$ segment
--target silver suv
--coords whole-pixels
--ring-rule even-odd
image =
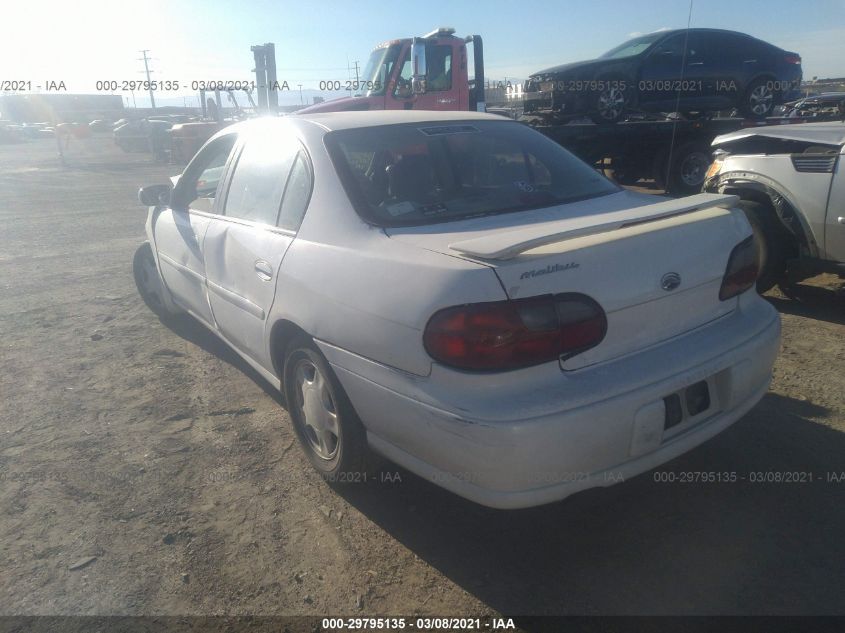
[[[777,283],[793,283],[822,272],[831,272],[845,278],[845,176],[842,165],[845,148],[845,121],[748,128],[714,138],[715,159],[706,176],[704,191],[740,195],[742,206],[757,236],[761,271],[757,289],[763,293]]]

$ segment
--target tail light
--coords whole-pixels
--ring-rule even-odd
[[[597,345],[604,337],[607,329],[606,316],[600,305],[591,298],[581,294],[568,293],[518,300],[473,304],[448,308],[436,312],[428,322],[423,337],[425,349],[437,361],[459,369],[497,371],[515,369],[573,356]]]
[[[802,61],[800,55],[791,53],[784,57],[785,62],[789,64],[801,64]]]
[[[738,295],[755,285],[758,275],[758,256],[755,241],[752,235],[735,246],[731,253],[718,297],[723,301]]]

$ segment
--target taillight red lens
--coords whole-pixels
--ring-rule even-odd
[[[758,275],[758,256],[754,237],[750,236],[735,246],[730,256],[718,297],[723,301],[738,295],[755,285]]]
[[[789,54],[785,56],[785,59],[786,63],[795,64],[801,64],[801,60],[802,61],[800,56],[795,54]]]
[[[435,313],[427,324],[423,337],[426,350],[437,361],[456,368],[472,370],[505,370],[534,365],[574,355],[597,345],[604,337],[607,325],[605,313],[599,304],[585,295],[570,293],[561,295],[451,307]]]

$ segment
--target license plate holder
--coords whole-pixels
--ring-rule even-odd
[[[691,421],[699,418],[713,407],[713,400],[711,396],[711,386],[709,380],[701,380],[675,392],[663,398],[665,412],[664,421],[664,432]]]

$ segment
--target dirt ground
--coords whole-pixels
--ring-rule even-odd
[[[0,342],[2,349],[0,436],[0,614],[411,614],[454,615],[601,614],[844,614],[845,549],[845,300],[834,295],[835,278],[819,277],[803,287],[798,301],[773,293],[768,297],[781,313],[785,333],[771,391],[757,407],[724,434],[658,470],[679,475],[691,471],[737,472],[736,483],[658,483],[651,472],[611,488],[589,491],[543,508],[506,512],[476,506],[392,466],[386,479],[336,492],[311,470],[296,443],[287,415],[273,389],[200,327],[165,328],[142,303],[132,282],[131,257],[142,238],[146,212],[135,199],[138,185],[162,182],[178,168],[152,164],[147,154],[123,155],[105,139],[72,148],[69,168],[59,166],[52,140],[0,146]],[[761,483],[768,473],[806,473],[798,483]]]

